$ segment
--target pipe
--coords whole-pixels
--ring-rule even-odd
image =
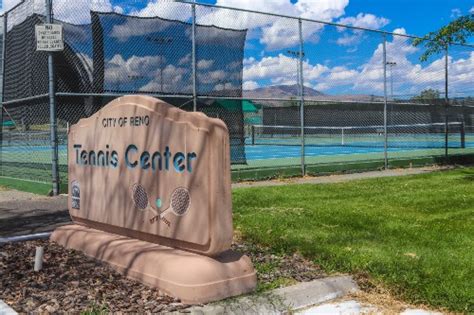
[[[42,233],[37,233],[24,235],[7,237],[0,237],[0,244],[9,243],[19,242],[35,240],[42,239],[48,239],[52,233],[53,232],[40,232]]]

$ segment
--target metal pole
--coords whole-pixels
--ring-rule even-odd
[[[387,76],[386,45],[386,36],[384,33],[383,38],[383,64],[384,86],[384,105],[383,116],[384,124],[383,122],[384,128],[384,168],[388,170],[388,142],[387,121]]]
[[[445,158],[447,163],[448,157],[448,144],[449,146],[448,139],[449,132],[448,128],[448,124],[449,120],[448,113],[449,100],[448,95],[448,61],[449,53],[448,49],[449,45],[447,44],[446,43],[445,52]]]
[[[59,194],[59,185],[58,162],[58,154],[57,131],[56,110],[55,87],[54,66],[53,53],[49,51],[48,56],[48,66],[49,88],[50,121],[50,135],[52,154],[52,194],[55,196]],[[46,0],[46,23],[52,23],[53,21],[52,0]]]
[[[7,25],[7,21],[8,15],[6,12],[3,17],[2,42],[2,56],[1,60],[0,87],[0,99],[1,103],[0,108],[0,124],[1,122],[0,129],[0,175],[3,175],[3,154],[2,156],[3,150],[3,121],[4,121],[3,117],[4,107],[3,109],[5,99],[4,95],[5,79],[5,64],[6,59],[5,55],[6,53]]]
[[[391,88],[391,98],[392,102],[394,101],[393,88],[393,63],[391,63],[390,66],[390,72]]]
[[[193,111],[196,112],[197,110],[197,91],[196,87],[197,81],[196,60],[196,6],[193,2],[192,7],[192,80],[193,105]]]
[[[163,53],[161,50],[160,57],[160,94],[164,93],[163,92]],[[159,45],[160,49],[162,49],[161,45],[160,47]]]
[[[302,33],[302,20],[298,18],[299,34],[299,39],[300,43],[299,48],[299,61],[298,70],[299,68],[298,74],[300,101],[300,114],[301,136],[301,166],[302,176],[306,176],[305,163],[305,135],[304,131],[305,121],[304,116],[305,118],[304,111],[304,92],[303,69],[303,59],[304,49],[303,45],[304,45]]]

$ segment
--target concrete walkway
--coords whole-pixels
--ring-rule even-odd
[[[0,301],[0,315],[13,315],[18,313],[11,308],[5,303],[1,300]]]
[[[200,307],[192,307],[186,310],[193,314],[281,314],[300,309],[306,308],[337,298],[342,297],[350,293],[358,290],[357,285],[350,276],[338,276],[334,277],[329,277],[274,290],[267,293],[255,294],[227,300],[210,304]]]
[[[321,314],[326,314],[330,315],[335,314],[345,315],[364,314],[390,314],[419,315],[437,315],[442,313],[421,309],[414,308],[404,305],[396,308],[387,301],[378,301],[378,305],[360,301],[356,294],[360,292],[357,285],[350,276],[333,276],[274,290],[267,293],[255,294],[222,301],[202,306],[189,308],[185,311],[195,315],[206,314],[214,315],[221,314],[239,315],[248,314],[300,314],[304,315]]]
[[[70,217],[67,208],[67,196],[49,197],[43,196],[12,190],[6,191],[0,191],[0,237],[23,235],[54,230],[58,226],[66,224],[70,222]]]
[[[266,181],[245,182],[239,183],[233,183],[232,188],[250,187],[273,186],[277,186],[293,184],[319,184],[336,183],[364,179],[413,175],[420,174],[429,173],[437,171],[453,169],[453,166],[431,166],[429,167],[394,169],[356,173],[331,175],[319,176],[312,177],[308,176],[303,178],[299,177],[286,179],[278,179]]]
[[[381,309],[374,305],[359,302],[359,301],[351,299],[351,300],[336,302],[325,303],[320,305],[313,306],[306,309],[294,312],[295,314],[304,315],[330,315],[337,314],[342,315],[365,314],[380,314],[397,313]],[[404,315],[438,315],[443,313],[429,311],[421,309],[408,308],[398,313]]]

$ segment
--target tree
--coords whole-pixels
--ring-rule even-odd
[[[440,92],[437,90],[436,90],[429,88],[431,89],[426,89],[422,91],[421,91],[420,95],[412,97],[414,101],[427,102],[440,99]]]
[[[420,61],[427,61],[429,57],[445,50],[447,46],[454,43],[459,44],[466,44],[467,39],[474,34],[474,14],[470,14],[465,16],[462,16],[436,31],[428,33],[422,38],[417,38],[412,42],[415,47],[423,44],[427,50],[419,57]]]

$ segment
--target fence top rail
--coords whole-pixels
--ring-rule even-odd
[[[392,35],[405,37],[415,39],[422,39],[427,40],[426,38],[414,35],[396,33],[387,31],[347,25],[338,23],[319,20],[300,17],[268,12],[261,11],[227,6],[211,4],[207,3],[196,2],[188,0],[176,0],[176,2],[186,3],[186,4],[203,6],[208,7],[224,9],[244,12],[260,14],[265,15],[285,18],[294,19],[302,21],[312,22],[339,27],[358,30],[373,32],[382,34],[387,35]],[[454,43],[450,43],[450,45],[464,46],[474,48],[474,44],[464,43],[466,44]]]
[[[304,129],[307,130],[348,130],[369,129],[378,129],[385,127],[382,125],[369,125],[367,126],[305,126]],[[423,127],[440,126],[444,126],[447,124],[444,122],[440,122],[438,123],[416,124],[407,124],[387,125],[388,128],[400,128]],[[253,127],[258,128],[264,128],[285,129],[289,129],[300,130],[300,126],[271,125],[270,125],[252,125]],[[464,122],[449,122],[448,125],[451,126],[462,126]]]
[[[210,7],[252,13],[261,14],[265,15],[285,18],[294,19],[302,21],[312,22],[339,27],[351,29],[378,33],[380,34],[398,36],[415,39],[420,39],[427,40],[427,38],[409,34],[403,34],[386,31],[342,24],[338,23],[319,20],[300,17],[268,12],[261,11],[227,6],[204,3],[187,0],[174,0],[178,2],[191,5],[197,5],[206,7]],[[0,17],[6,17],[7,15],[25,2],[25,0],[22,0],[13,7],[1,13],[0,12]],[[450,45],[460,46],[474,48],[474,44],[466,43],[463,44],[459,43],[450,43]]]

